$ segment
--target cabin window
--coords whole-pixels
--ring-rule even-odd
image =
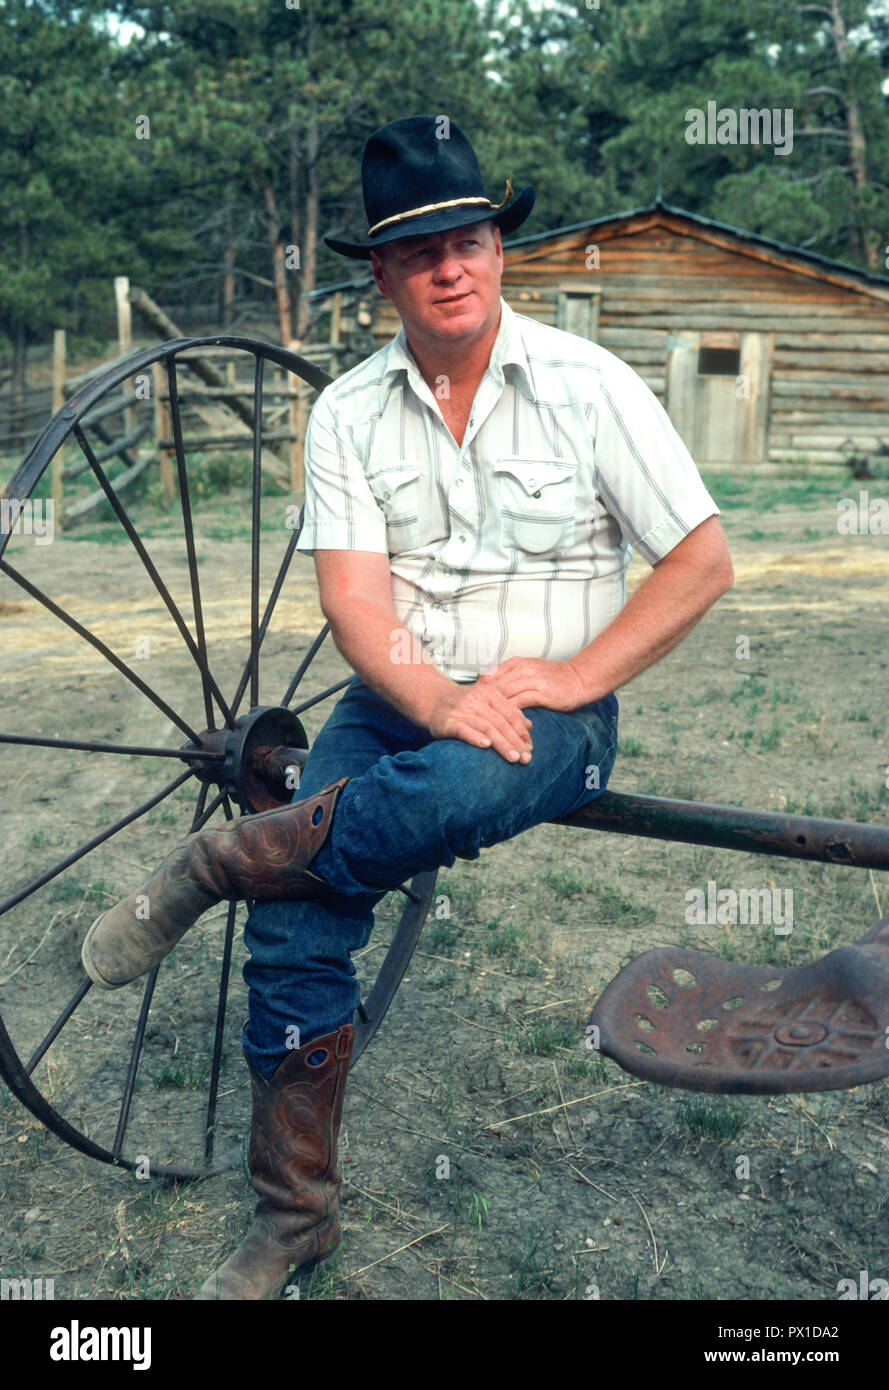
[[[598,341],[599,309],[601,295],[600,286],[582,288],[570,287],[559,287],[557,302],[556,327],[594,342]]]
[[[701,347],[699,351],[698,368],[698,375],[731,376],[737,376],[740,372],[740,348],[733,348]]]

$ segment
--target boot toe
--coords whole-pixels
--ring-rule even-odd
[[[81,959],[84,970],[96,985],[107,990],[114,990],[128,981],[115,979],[113,966],[102,947],[102,924],[108,915],[107,911],[98,916],[91,925],[82,945]]]

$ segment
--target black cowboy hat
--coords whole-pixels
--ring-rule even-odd
[[[352,258],[369,260],[371,250],[399,238],[442,231],[490,219],[506,234],[521,224],[531,212],[537,194],[530,184],[507,203],[512,191],[509,179],[503,202],[493,205],[486,195],[477,156],[463,131],[445,115],[418,115],[392,121],[376,130],[365,143],[362,159],[362,186],[369,227],[368,241],[355,243],[326,236],[322,239],[330,249]]]

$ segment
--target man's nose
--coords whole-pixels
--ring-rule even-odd
[[[455,253],[448,249],[443,249],[435,267],[436,278],[450,280],[458,277],[462,272],[462,266],[459,259]]]

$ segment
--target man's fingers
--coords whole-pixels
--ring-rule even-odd
[[[547,705],[549,697],[546,693],[536,686],[529,686],[527,680],[523,681],[519,678],[515,678],[498,691],[517,708],[532,707],[539,705]]]
[[[509,762],[529,761],[533,747],[530,732],[532,722],[517,705],[492,686],[482,689],[476,685],[471,692],[456,699],[439,726],[439,737],[460,739],[478,747],[491,747]]]
[[[501,696],[490,702],[490,716],[495,725],[514,740],[518,751],[531,751],[532,741],[529,733],[530,723],[518,707]],[[486,715],[487,710],[481,710],[482,717]]]
[[[503,719],[507,721],[524,743],[530,746],[531,742],[531,737],[529,732],[532,727],[532,722],[524,713],[517,703],[501,695],[495,703],[495,707]]]
[[[465,740],[480,746],[490,746],[508,761],[517,762],[521,760],[528,761],[531,755],[531,741],[522,730],[522,736],[507,722],[493,718],[480,711],[473,712],[467,711],[456,721],[457,737],[465,737],[464,730],[473,736]],[[478,742],[478,735],[488,742]]]
[[[517,740],[510,734],[505,734],[494,726],[489,726],[488,730],[479,730],[467,724],[459,724],[454,736],[479,747],[489,747],[510,763],[528,762],[531,757],[531,750],[527,748],[522,749],[516,746]]]

